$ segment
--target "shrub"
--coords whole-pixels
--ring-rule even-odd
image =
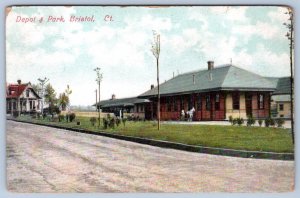
[[[238,118],[234,118],[232,121],[232,125],[236,125],[238,122]]]
[[[103,118],[103,125],[104,129],[107,129],[109,125],[109,122],[107,118]]]
[[[117,128],[119,126],[121,122],[120,118],[116,118],[116,122]]]
[[[258,123],[261,128],[263,121],[263,120],[258,120]]]
[[[68,115],[69,121],[72,122],[74,122],[72,121],[76,118],[76,114],[75,113],[71,113],[69,114]]]
[[[285,122],[282,118],[280,118],[276,120],[276,123],[277,127],[282,127]]]
[[[255,124],[255,119],[251,116],[249,116],[247,120],[247,126],[251,126]]]
[[[270,126],[275,126],[275,120],[271,118],[270,119]]]
[[[95,126],[96,121],[97,121],[96,117],[91,117],[90,120],[92,126]]]
[[[265,127],[269,127],[270,125],[270,121],[271,123],[270,118],[266,118],[265,121]]]
[[[125,125],[127,120],[128,119],[124,118],[123,117],[122,122],[125,128]]]
[[[229,116],[229,121],[233,126],[233,117],[231,116]]]
[[[65,116],[61,114],[59,114],[58,117],[58,121],[60,122],[64,120],[65,118]]]
[[[114,129],[115,128],[116,120],[113,116],[109,121],[109,127]]]
[[[244,124],[244,119],[242,118],[237,118],[237,124],[240,126]]]

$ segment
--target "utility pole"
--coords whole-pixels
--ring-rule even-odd
[[[95,104],[96,108],[96,113],[98,110],[98,103],[97,105],[98,101],[97,103],[97,96],[98,98],[97,93],[97,89],[95,90],[96,98],[96,106]]]
[[[159,65],[160,47],[160,34],[158,34],[154,31],[153,30],[154,41],[153,41],[151,50],[156,59],[157,73],[157,91],[158,89],[157,96],[157,114],[158,126],[158,130],[160,130],[160,94],[159,77]]]
[[[45,77],[44,79],[40,79],[39,77],[38,81],[41,82],[39,84],[41,85],[42,93],[42,98],[41,109],[41,113],[43,116],[43,112],[44,100],[44,95],[45,93],[44,86],[49,80],[49,79]]]
[[[97,76],[96,81],[98,84],[98,89],[99,93],[98,98],[99,103],[98,101],[99,105],[98,116],[98,128],[100,128],[101,123],[100,119],[101,119],[100,99],[100,84],[102,80],[103,77],[101,72],[100,74],[100,71],[102,69],[98,67],[93,70],[96,71]]]
[[[291,84],[290,91],[291,91],[290,95],[291,99],[291,121],[292,137],[293,145],[295,141],[294,138],[294,109],[293,105],[294,99],[293,101],[294,91],[294,83],[293,64],[293,57],[294,41],[294,37],[293,39],[294,33],[294,25],[293,16],[293,12],[291,8],[288,8],[288,11],[284,13],[290,16],[288,20],[291,22],[287,23],[283,23],[283,25],[285,25],[287,27],[288,31],[286,35],[286,36],[290,42],[289,46],[290,48],[290,68],[291,76],[290,80]]]

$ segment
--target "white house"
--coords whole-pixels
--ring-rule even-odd
[[[30,83],[22,84],[20,79],[19,81],[18,79],[18,84],[11,84],[7,85],[6,94],[6,105],[7,113],[10,114],[14,115],[28,113],[36,112],[40,112],[41,110],[41,98],[32,87]]]

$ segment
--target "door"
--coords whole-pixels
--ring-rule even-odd
[[[252,118],[252,95],[251,93],[247,93],[245,94],[246,106],[246,114],[247,116],[251,116]]]

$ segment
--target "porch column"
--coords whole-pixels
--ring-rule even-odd
[[[13,103],[13,99],[10,101],[11,105],[11,115],[13,115],[13,106],[14,108]]]

